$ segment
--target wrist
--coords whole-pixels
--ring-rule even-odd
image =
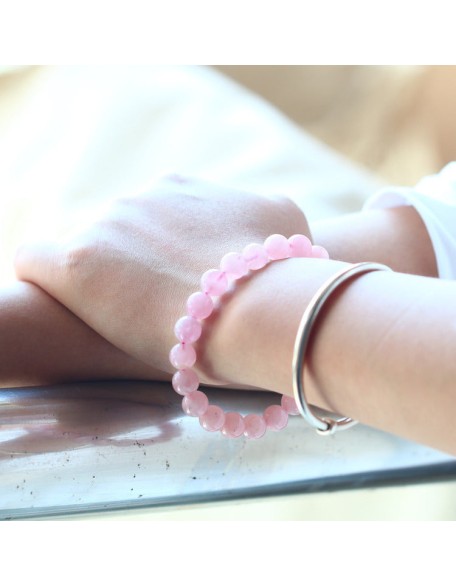
[[[313,295],[327,279],[347,264],[336,261],[295,258],[273,263],[262,270],[237,283],[235,291],[222,299],[220,309],[208,321],[197,352],[200,366],[207,382],[266,389],[292,396],[292,359],[297,330],[304,311]],[[308,389],[308,401],[323,408],[328,406],[313,384]]]

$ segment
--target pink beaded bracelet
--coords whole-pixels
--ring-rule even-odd
[[[300,412],[293,398],[283,395],[281,401],[281,405],[271,405],[265,409],[262,415],[250,414],[244,416],[236,412],[224,412],[220,407],[210,404],[205,393],[198,390],[200,382],[197,375],[192,368],[196,361],[196,353],[192,344],[200,338],[202,331],[202,321],[210,316],[214,308],[213,297],[222,296],[227,290],[231,282],[243,277],[249,272],[261,269],[272,261],[295,257],[301,257],[326,259],[330,257],[323,247],[312,244],[306,236],[298,234],[287,239],[284,235],[275,234],[268,237],[262,245],[254,243],[245,247],[241,253],[230,252],[222,258],[219,269],[212,269],[205,272],[201,279],[201,290],[190,295],[186,303],[187,313],[176,322],[174,331],[179,342],[171,349],[169,357],[171,363],[177,370],[172,379],[172,384],[175,391],[183,396],[182,405],[184,412],[190,416],[199,417],[200,424],[208,431],[220,431],[225,437],[234,438],[243,435],[250,439],[257,439],[263,436],[267,429],[278,431],[286,427],[289,415],[296,415]]]

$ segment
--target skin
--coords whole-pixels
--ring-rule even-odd
[[[310,233],[306,219],[294,204],[285,198],[266,199],[256,195],[224,189],[202,182],[172,178],[165,180],[152,191],[136,197],[117,200],[103,216],[62,243],[39,243],[21,248],[15,260],[18,278],[35,284],[66,307],[110,343],[134,358],[170,375],[173,371],[168,359],[169,350],[176,342],[173,330],[175,322],[185,312],[185,302],[189,295],[198,289],[201,276],[208,268],[217,266],[224,253],[241,249],[252,241],[262,242],[270,233]]]
[[[261,388],[292,394],[290,368],[294,338],[303,310],[319,286],[346,263],[373,260],[390,265],[397,273],[371,273],[342,286],[326,305],[307,355],[304,376],[309,401],[377,427],[456,454],[456,441],[451,424],[456,396],[452,383],[456,374],[451,355],[456,343],[456,310],[452,309],[456,283],[438,281],[434,255],[425,227],[412,207],[361,213],[311,226],[315,241],[329,249],[332,260],[291,259],[273,264],[237,285],[236,295],[223,301],[223,309],[207,320],[202,340],[197,343],[198,372],[203,383]],[[201,273],[217,264],[225,252],[242,249],[245,244],[262,240],[271,233],[311,233],[303,215],[288,201],[281,199],[262,204],[254,195],[238,194],[191,180],[177,179],[165,180],[154,192],[117,203],[105,217],[65,243],[22,248],[16,260],[18,278],[31,282],[67,308],[92,329],[80,330],[81,336],[94,336],[93,331],[136,362],[132,370],[147,363],[160,379],[171,376],[167,353],[175,341],[171,331],[188,295],[196,289]]]
[[[339,290],[324,311],[306,357],[304,380],[308,402],[402,436],[456,454],[456,437],[453,423],[456,400],[454,354],[456,343],[456,313],[453,301],[456,290],[456,283],[396,273],[377,272],[358,278]],[[206,363],[222,378],[292,394],[290,366],[296,331],[304,309],[316,288],[345,264],[334,261],[311,261],[290,259],[287,263],[275,263],[239,291],[236,302],[228,305],[213,331],[204,342]],[[247,347],[255,352],[244,352]],[[289,287],[284,291],[284,281]]]
[[[155,379],[159,373],[149,366],[132,358],[109,343],[90,328],[65,307],[34,284],[23,282],[16,282],[0,289],[0,320],[2,363],[0,369],[1,386],[8,387],[100,379]]]

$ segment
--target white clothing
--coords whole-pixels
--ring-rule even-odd
[[[419,181],[415,187],[389,187],[381,189],[365,202],[364,209],[385,208],[406,205],[413,205],[421,217],[428,231],[435,252],[439,277],[445,279],[456,279],[456,162],[452,162],[443,168],[440,173],[425,177]]]

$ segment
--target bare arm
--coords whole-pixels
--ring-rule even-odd
[[[394,208],[366,211],[342,216],[316,223],[311,226],[312,235],[315,242],[325,247],[329,252],[330,258],[354,263],[365,261],[373,261],[386,264],[398,272],[433,277],[437,277],[436,261],[431,242],[424,224],[416,210],[411,206],[402,206]]]
[[[314,331],[304,371],[308,400],[314,404],[357,419],[365,423],[416,441],[456,454],[456,435],[454,423],[456,415],[456,364],[454,358],[456,350],[456,283],[398,273],[379,272],[367,274],[345,285],[332,297]],[[206,366],[219,377],[292,395],[291,364],[294,340],[303,311],[317,288],[344,265],[336,261],[316,261],[304,259],[291,259],[285,262],[272,264],[268,269],[254,276],[237,292],[236,299],[227,304],[204,343]]]
[[[397,273],[371,273],[345,285],[332,297],[315,330],[306,363],[305,377],[308,399],[314,404],[352,417],[368,424],[456,454],[456,435],[453,421],[456,415],[456,370],[454,356],[456,349],[456,283],[430,278],[437,275],[435,256],[424,224],[412,206],[354,214],[316,224],[311,227],[314,240],[328,249],[332,258],[350,262],[373,260],[391,266]],[[335,261],[309,261],[305,259],[294,259],[269,266],[267,270],[252,277],[238,292],[232,303],[228,303],[204,341],[204,366],[216,377],[291,394],[291,360],[296,331],[304,310],[317,288],[343,265]],[[244,348],[254,348],[255,352],[247,353]]]
[[[63,306],[37,286],[29,283],[18,282],[0,290],[0,387],[45,384],[76,380],[84,380],[126,378],[163,380],[164,374],[137,360],[131,358],[106,341]]]
[[[436,275],[435,261],[427,231],[412,207],[364,213],[311,227],[315,241],[327,247],[333,257],[350,261],[375,260],[391,265],[398,273],[367,274],[344,287],[333,297],[315,333],[306,364],[306,381],[310,401],[386,430],[456,453],[456,444],[451,424],[455,414],[454,363],[453,356],[456,346],[455,283],[406,274]],[[196,289],[202,272],[219,261],[223,254],[278,231],[288,236],[306,229],[306,222],[289,205],[269,203],[241,194],[236,198],[211,186],[207,198],[201,183],[181,181],[158,187],[156,193],[122,202],[101,225],[97,225],[63,252],[58,248],[24,249],[17,262],[19,276],[39,284],[124,351],[163,370],[169,369],[168,350],[176,342],[171,331],[189,293]],[[234,297],[223,304],[223,310],[208,323],[198,356],[204,383],[213,380],[291,393],[291,356],[297,326],[307,303],[322,282],[341,267],[340,261],[289,260],[271,265],[242,284]]]

